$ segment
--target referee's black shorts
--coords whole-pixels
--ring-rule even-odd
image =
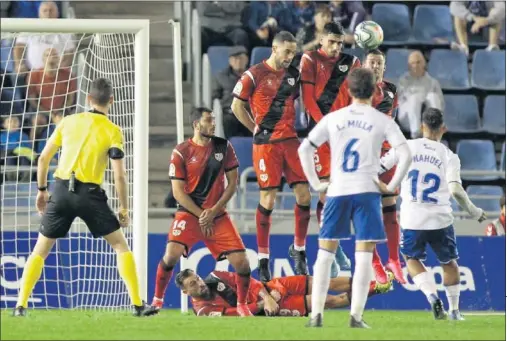
[[[46,210],[42,218],[40,229],[40,233],[46,237],[54,239],[65,237],[69,231],[74,220],[77,217],[81,218],[86,224],[91,233],[95,238],[107,235],[119,229],[120,227],[119,221],[107,203],[108,198],[104,191],[99,185],[90,183],[83,183],[79,181],[75,180],[75,192],[68,191],[69,181],[67,180],[56,179],[55,185],[48,202]]]

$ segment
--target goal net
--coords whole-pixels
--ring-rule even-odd
[[[147,184],[148,113],[149,37],[148,20],[140,20],[2,19],[1,32],[1,115],[2,121],[1,160],[2,166],[1,181],[1,307],[6,308],[13,307],[17,299],[23,266],[37,238],[40,220],[35,208],[37,158],[55,127],[64,116],[90,110],[86,97],[91,82],[98,77],[110,78],[114,86],[114,101],[108,117],[122,128],[124,136],[125,160],[129,185],[129,196],[132,224],[124,230],[137,261],[142,297],[146,300]],[[59,239],[45,263],[44,271],[29,301],[30,307],[51,308],[92,308],[115,309],[130,306],[127,290],[117,270],[115,253],[103,238],[94,239],[78,217],[66,238]],[[108,168],[103,186],[108,195],[111,208],[117,213],[119,202],[114,189],[112,171]],[[53,174],[57,164],[58,154],[51,163],[48,180],[50,193],[54,181]]]

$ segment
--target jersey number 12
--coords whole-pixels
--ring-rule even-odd
[[[437,174],[431,173],[427,173],[422,179],[422,184],[431,184],[430,187],[426,188],[422,191],[422,203],[437,203],[438,200],[429,196],[438,190],[441,182],[440,178]],[[417,201],[417,188],[419,180],[419,170],[413,169],[408,174],[408,179],[411,179],[411,193],[413,201]]]

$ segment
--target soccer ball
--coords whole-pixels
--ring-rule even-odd
[[[360,47],[364,49],[374,49],[381,45],[383,41],[383,31],[380,25],[373,21],[364,21],[357,25],[354,33],[354,37],[356,44]]]

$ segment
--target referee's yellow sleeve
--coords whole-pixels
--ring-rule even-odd
[[[52,144],[57,146],[60,147],[62,146],[62,131],[65,120],[65,118],[60,122],[58,123],[56,127],[49,140]]]
[[[120,127],[116,126],[112,133],[111,139],[111,143],[109,151],[109,154],[110,158],[115,159],[120,159],[124,157],[123,136],[122,131]]]

